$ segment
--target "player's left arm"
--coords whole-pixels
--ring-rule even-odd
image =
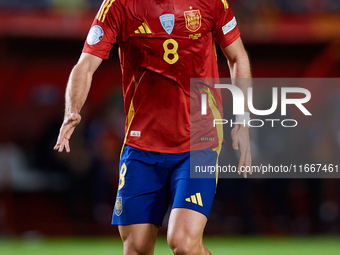
[[[228,61],[231,77],[235,81],[235,85],[241,89],[246,99],[247,97],[247,92],[248,88],[252,86],[251,83],[251,72],[250,63],[247,52],[245,50],[244,46],[240,37],[229,45],[221,48],[226,57]],[[240,154],[238,169],[238,173],[241,174],[241,167],[251,169],[251,152],[249,134],[249,128],[241,124],[236,124],[231,132],[232,144],[234,150],[239,150]],[[244,105],[245,112],[249,112],[247,101],[245,99],[245,107]],[[246,171],[242,172],[245,179],[247,176],[247,172]],[[251,174],[251,170],[249,173]]]

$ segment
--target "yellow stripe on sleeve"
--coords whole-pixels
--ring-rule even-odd
[[[101,22],[105,22],[104,21],[109,10],[113,3],[114,2],[116,1],[114,0],[110,0],[107,2],[110,2],[108,6],[106,8],[102,18]]]
[[[226,11],[229,7],[229,5],[227,1],[228,0],[221,0],[224,6],[224,10]]]
[[[97,18],[100,22],[100,20],[103,14],[104,10],[108,4],[110,0],[105,0],[102,5],[98,13]]]

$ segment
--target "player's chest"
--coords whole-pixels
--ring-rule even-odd
[[[177,38],[191,40],[198,40],[202,37],[206,36],[211,30],[213,26],[213,18],[208,11],[210,7],[205,4],[204,1],[180,1],[176,0],[172,1],[162,0],[154,0],[150,1],[144,0],[138,0],[136,4],[129,14],[127,23],[128,27],[126,29],[127,33],[126,36],[130,38],[132,37],[147,38]]]

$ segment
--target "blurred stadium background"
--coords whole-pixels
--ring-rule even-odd
[[[61,237],[64,241],[45,247],[53,247],[43,253],[58,254],[67,254],[63,248],[70,245],[68,238],[102,236],[118,238],[116,227],[109,226],[113,207],[118,179],[118,158],[124,135],[124,119],[121,88],[121,75],[116,44],[111,52],[110,60],[104,62],[95,75],[89,97],[82,112],[83,120],[71,140],[72,151],[70,155],[56,153],[52,150],[63,118],[64,91],[69,73],[79,56],[86,36],[101,0],[0,0],[0,161],[0,254],[32,254],[21,249],[28,239],[34,254],[39,254],[34,245],[35,241],[45,237]],[[217,195],[206,231],[207,236],[222,236],[208,240],[217,250],[218,244],[233,247],[230,251],[235,254],[264,254],[268,252],[278,254],[315,254],[323,251],[329,254],[340,254],[339,236],[340,232],[340,182],[336,179],[273,179],[250,180],[220,180]],[[250,56],[254,77],[340,77],[340,0],[229,0],[237,17],[243,40]],[[340,96],[339,90],[333,98],[336,110],[332,117],[338,124],[310,130],[313,140],[305,146],[303,154],[314,155],[320,162],[326,163],[340,156],[339,102]],[[286,243],[279,238],[274,240],[245,238],[235,240],[221,237],[247,236],[297,237],[305,246],[294,245],[299,242],[292,239],[294,249],[285,251]],[[101,254],[119,254],[120,250],[110,252],[114,242],[97,239],[93,239],[96,245],[111,248]],[[219,50],[220,76],[229,77],[225,60]],[[90,254],[92,242],[80,241],[74,243],[76,247],[83,247],[82,254]],[[286,151],[275,150],[267,152],[268,158],[275,157]],[[11,238],[22,238],[26,241],[19,244]],[[333,238],[307,239],[315,235]],[[167,232],[164,226],[160,233]]]

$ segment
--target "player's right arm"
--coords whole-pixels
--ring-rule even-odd
[[[94,73],[101,63],[103,59],[107,59],[112,46],[116,41],[116,37],[120,33],[122,9],[124,7],[119,0],[104,0],[93,22],[84,45],[83,52],[78,62],[73,69],[70,75],[67,86],[65,97],[65,113],[64,118],[54,150],[62,152],[65,148],[66,152],[70,152],[69,140],[75,128],[81,120],[80,111],[84,104],[89,92],[93,75]]]
[[[86,53],[82,53],[82,54],[78,62],[73,69],[70,75],[67,86],[66,90],[65,99],[65,111],[64,120],[60,129],[59,135],[54,150],[58,150],[58,152],[62,152],[64,149],[68,152],[70,152],[69,140],[76,126],[80,123],[81,119],[80,112],[85,102],[89,92],[92,80],[93,75],[96,70],[102,62],[102,59],[98,57],[91,54]]]

